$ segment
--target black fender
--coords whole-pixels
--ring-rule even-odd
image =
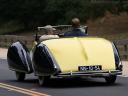
[[[27,48],[22,42],[18,41],[14,43],[8,48],[7,57],[7,59],[9,67],[11,70],[16,71],[27,73],[32,73],[33,72],[32,63],[30,57],[29,52]]]
[[[114,50],[114,56],[115,60],[116,70],[121,70],[122,72],[122,65],[119,53],[118,49],[114,42],[112,42],[113,52]]]
[[[46,76],[58,74],[60,71],[60,69],[55,59],[52,55],[52,54],[47,46],[41,43],[37,45],[33,54],[33,65],[35,73],[35,75],[42,76]]]

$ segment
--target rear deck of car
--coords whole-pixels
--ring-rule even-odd
[[[56,39],[48,40],[43,42],[50,50],[58,64],[62,72],[62,73],[73,72],[79,72],[79,66],[95,66],[99,65],[102,66],[102,70],[100,71],[105,71],[103,72],[115,70],[115,63],[114,54],[111,42],[108,41],[104,39],[100,38],[92,38],[88,37],[84,38],[80,38],[74,37],[75,38],[70,38]]]

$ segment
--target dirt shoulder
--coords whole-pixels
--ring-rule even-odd
[[[7,57],[7,49],[3,48],[0,48],[0,59],[6,59]]]

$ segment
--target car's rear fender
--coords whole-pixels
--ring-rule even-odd
[[[115,61],[116,69],[117,70],[121,70],[122,72],[122,65],[120,57],[119,52],[115,44],[113,43],[112,43],[114,54]]]
[[[35,74],[36,75],[41,75],[39,76],[45,75],[46,76],[58,74],[60,71],[60,69],[57,63],[51,53],[47,46],[41,43],[37,45],[33,54],[33,63]]]
[[[16,71],[28,73],[32,73],[33,71],[32,65],[28,49],[27,48],[24,44],[19,41],[18,41],[14,43],[9,47],[7,55],[7,59],[9,67],[11,70]]]

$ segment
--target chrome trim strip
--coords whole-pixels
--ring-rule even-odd
[[[91,76],[89,77],[93,76],[91,77],[95,76],[102,77],[113,75],[121,75],[122,73],[122,71],[118,70],[114,70],[116,71],[109,71],[95,72],[73,72],[61,73],[56,76],[60,77],[64,77],[68,76],[66,77],[71,76]]]

